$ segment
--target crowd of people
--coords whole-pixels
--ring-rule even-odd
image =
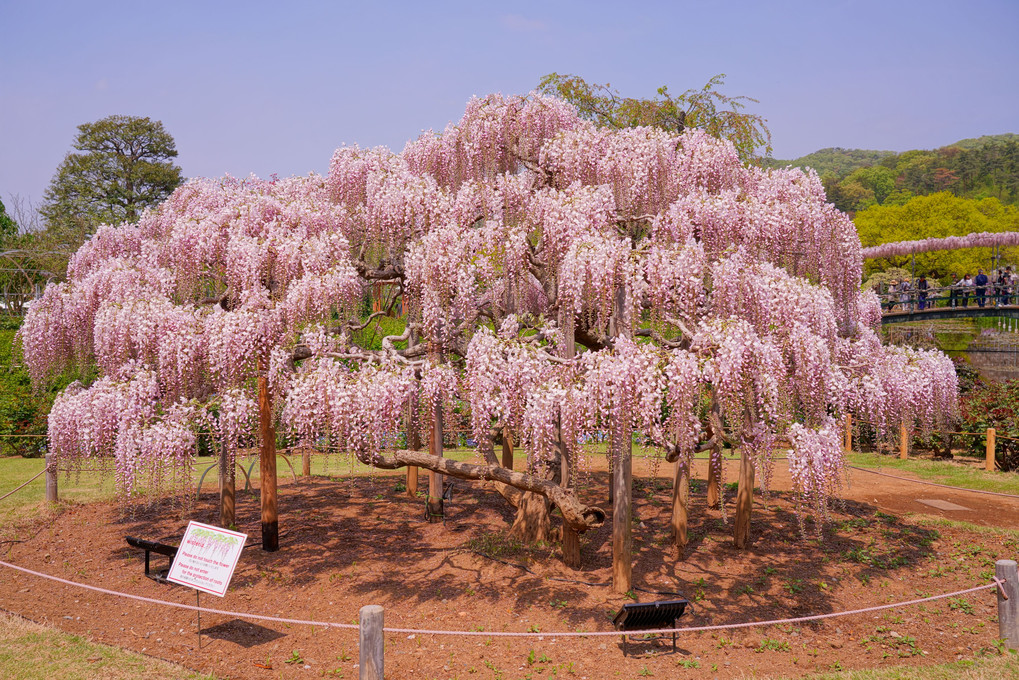
[[[950,284],[942,286],[936,282],[932,285],[924,275],[914,280],[904,279],[891,281],[879,291],[886,311],[892,311],[898,305],[904,311],[913,309],[922,310],[934,307],[939,302],[952,307],[968,307],[971,301],[978,307],[993,306],[998,307],[1019,303],[1019,281],[1011,266],[991,270],[990,276],[981,268],[975,276],[968,273],[961,276],[953,274]]]

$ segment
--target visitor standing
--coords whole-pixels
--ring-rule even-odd
[[[902,305],[903,311],[911,311],[912,306],[911,303],[911,293],[910,295],[911,286],[909,280],[903,279],[899,285],[899,301]]]
[[[973,286],[973,282],[972,278],[969,274],[965,274],[962,280],[958,284],[960,292],[959,294],[961,301],[961,306],[968,307],[968,300]]]
[[[921,275],[921,276],[917,283],[918,301],[918,309],[922,311],[926,308],[927,302],[928,290],[929,286],[927,281],[925,275]]]
[[[980,307],[985,307],[985,298],[987,291],[987,286],[989,279],[982,269],[979,269],[976,277],[973,282],[977,305]]]

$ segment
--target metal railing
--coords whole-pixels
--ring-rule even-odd
[[[983,287],[954,285],[946,286],[931,286],[924,290],[918,290],[914,285],[905,290],[890,290],[878,294],[883,314],[921,311],[938,308],[981,307],[1009,307],[1019,305],[1019,286],[1010,285],[1005,287],[989,285]]]

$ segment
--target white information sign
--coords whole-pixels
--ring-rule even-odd
[[[192,521],[187,528],[167,577],[168,581],[191,587],[201,591],[223,597],[226,592],[242,550],[248,535]]]

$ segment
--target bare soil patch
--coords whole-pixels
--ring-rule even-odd
[[[997,629],[994,591],[987,590],[956,599],[805,624],[681,635],[675,654],[669,641],[634,641],[624,659],[619,637],[556,638],[555,631],[610,631],[610,616],[631,599],[611,593],[611,523],[582,537],[583,570],[573,572],[559,563],[556,546],[520,546],[505,538],[512,512],[500,497],[471,483],[457,482],[444,525],[424,522],[424,499],[409,499],[402,490],[403,475],[378,475],[372,478],[280,480],[281,550],[272,554],[261,552],[257,495],[238,493],[239,525],[250,537],[226,598],[202,597],[203,606],[308,620],[353,623],[362,604],[383,604],[387,626],[444,630],[539,631],[541,638],[512,638],[387,634],[387,678],[581,678],[796,676],[832,669],[931,664],[993,653]],[[677,560],[668,535],[670,481],[650,478],[651,465],[635,460],[634,595],[640,602],[671,598],[677,592],[695,603],[681,624],[691,626],[778,619],[849,610],[958,590],[989,582],[997,558],[1016,558],[1019,541],[1009,533],[936,526],[908,513],[923,513],[995,526],[1017,526],[1019,501],[913,485],[854,471],[845,501],[834,506],[822,541],[801,538],[783,472],[777,470],[772,493],[755,497],[752,548],[737,552],[718,508],[705,508],[704,467],[696,468],[692,485],[691,542],[684,559]],[[203,615],[203,645],[199,651],[195,613],[91,593],[0,568],[2,607],[34,620],[226,678],[357,677],[357,632]],[[189,518],[215,524],[217,497],[205,493],[189,517],[164,506],[127,512],[111,503],[71,506],[54,518],[18,529],[17,543],[3,543],[5,560],[57,576],[139,595],[194,605],[194,591],[144,579],[141,554],[124,543],[125,534],[176,544]],[[595,471],[584,494],[607,509],[605,471]],[[974,510],[939,510],[916,499],[939,499]]]

